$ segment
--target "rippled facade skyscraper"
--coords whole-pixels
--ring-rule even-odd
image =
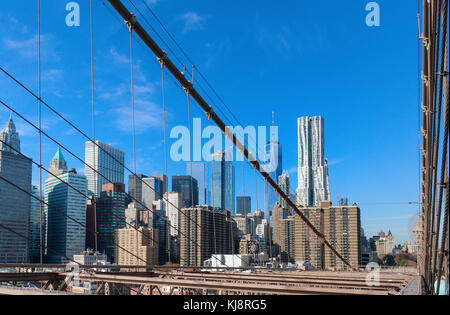
[[[302,117],[298,118],[298,187],[296,192],[297,196],[297,204],[303,206],[318,206],[321,202],[330,200],[329,179],[329,175],[327,161],[324,156],[324,121],[323,117],[318,116],[316,117]]]

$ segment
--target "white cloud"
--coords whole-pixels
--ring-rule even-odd
[[[162,126],[162,121],[163,111],[155,102],[139,99],[135,101],[135,129],[137,134],[142,133],[152,128],[158,128]],[[117,116],[116,121],[116,125],[119,130],[131,133],[133,129],[132,120],[132,112],[131,105],[128,104],[113,110]]]
[[[180,15],[179,14],[178,19],[184,22],[183,33],[189,32],[190,31],[199,30],[203,28],[204,22],[206,18],[202,16],[201,16],[197,13],[192,11]]]
[[[4,42],[7,48],[16,52],[21,57],[29,59],[33,58],[37,58],[38,54],[38,42],[39,36],[36,34],[29,38],[20,40],[14,39],[4,39]],[[41,56],[46,59],[54,60],[58,61],[59,59],[53,47],[53,36],[46,34],[41,34]]]
[[[121,64],[129,64],[130,62],[130,58],[122,55],[118,53],[116,49],[113,47],[109,51],[112,58],[113,58],[114,62]]]

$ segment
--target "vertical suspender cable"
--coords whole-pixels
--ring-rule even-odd
[[[94,83],[94,54],[93,49],[94,51],[93,40],[93,5],[92,0],[90,0],[90,43],[91,65],[91,90],[92,112],[92,121],[93,143],[92,147],[93,151],[93,156],[94,168],[96,163],[95,142],[95,101],[94,94],[95,96]],[[92,201],[93,205],[94,217],[94,236],[95,246],[96,260],[98,264],[98,246],[97,223],[97,196],[100,192],[98,191],[97,182],[97,177],[94,173],[94,181],[95,193]]]
[[[233,182],[232,177],[235,175],[231,173],[232,162],[230,161],[226,161],[227,165],[228,173],[228,188],[229,192],[230,212],[230,230],[231,248],[231,252],[233,256],[233,267],[235,267],[234,262],[234,253],[235,255],[234,248],[234,243],[233,226],[233,222],[232,218],[233,214],[233,201],[232,194]]]
[[[135,114],[134,91],[134,83],[133,60],[133,56],[132,35],[133,29],[131,24],[128,25],[129,30],[130,52],[130,58],[131,80],[131,94],[132,116],[132,121],[133,143],[133,150],[134,180],[134,188],[135,200],[137,200],[137,176],[136,153],[136,148],[135,125]],[[136,230],[136,253],[138,257],[139,255],[138,234],[140,215],[139,207],[136,204],[136,218],[135,222]]]
[[[161,69],[162,77],[162,94],[163,108],[164,140],[164,145],[165,167],[165,172],[166,176],[165,185],[165,193],[167,197],[167,199],[169,198],[168,191],[168,171],[167,150],[167,139],[166,118],[165,93],[165,87],[164,68],[165,70],[164,61],[160,60]],[[171,250],[170,252],[171,246],[171,236],[169,232],[168,235],[168,242],[169,240],[168,247],[168,256],[169,264],[171,261]],[[166,212],[166,216],[167,214],[169,204],[167,201],[165,210]]]
[[[191,126],[190,105],[190,93],[188,89],[185,89],[187,100],[187,113],[188,117],[189,135],[189,149],[190,171],[190,179],[191,201],[191,207],[192,211],[194,211],[195,205],[194,199],[193,184],[193,170],[192,145],[193,143]],[[194,66],[192,66],[192,76],[194,73]],[[200,244],[198,244],[198,250],[200,253]],[[199,255],[197,253],[196,258],[197,265],[198,263],[197,259]],[[194,81],[195,80],[192,80],[192,85]]]
[[[211,157],[210,171],[211,175],[211,200],[213,219],[213,227],[214,247],[214,254],[217,254],[217,249],[216,230],[215,209],[214,190],[214,185],[213,180],[214,182],[213,169],[213,164],[214,154],[212,154]],[[209,142],[211,145],[211,124],[210,117],[208,117],[209,131]]]
[[[41,17],[40,4],[40,0],[38,0],[38,86],[39,102],[38,108],[39,114],[39,165],[42,166],[42,135],[41,130],[42,126],[41,121],[41,22],[40,15]],[[40,202],[40,243],[43,244],[43,215],[42,202]],[[40,195],[42,201],[42,192],[43,188],[42,181],[42,170],[43,169],[39,168]],[[40,263],[43,264],[43,247],[40,247]]]

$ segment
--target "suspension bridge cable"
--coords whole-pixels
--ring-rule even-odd
[[[186,65],[182,62],[178,56],[170,47],[167,43],[146,18],[145,16],[133,2],[132,0],[128,0],[131,4],[143,19],[144,21],[157,36],[176,59],[180,63],[183,68],[186,68]],[[201,72],[197,68],[197,71],[210,88],[214,93],[221,101],[221,102],[227,109],[231,114],[239,125],[242,125],[230,109],[220,97],[217,93],[212,87],[210,83],[209,83]],[[192,83],[196,83],[205,93],[208,97],[219,110],[222,114],[222,115],[226,117],[228,121],[232,124],[230,119],[227,118],[227,116],[206,92],[199,82],[192,77]],[[191,65],[194,66],[194,64],[187,55],[178,43],[174,39],[170,33],[165,28],[159,20],[159,22],[161,25],[176,44],[177,46],[183,53],[188,60]],[[149,9],[148,5],[144,2],[145,6]]]
[[[167,145],[167,138],[166,117],[166,113],[165,90],[165,82],[164,69],[165,69],[163,61],[160,60],[161,70],[162,93],[163,112],[163,116],[164,142],[164,154],[165,166],[164,164],[165,169],[166,179],[164,185],[165,183],[165,190],[164,190],[167,195],[167,198],[169,198],[168,189],[168,182],[169,178],[168,172],[168,168]],[[168,253],[169,263],[171,263],[171,233],[169,233],[169,238]],[[168,212],[168,207],[166,207],[166,216]]]
[[[294,210],[308,226],[323,242],[333,253],[338,258],[348,267],[352,268],[351,264],[332,246],[326,238],[308,219],[298,207],[298,206],[293,203],[279,187],[261,167],[260,163],[254,159],[245,146],[237,139],[235,135],[228,135],[226,132],[226,126],[217,114],[212,109],[195,89],[190,87],[192,96],[202,108],[206,114],[210,116],[218,126],[240,151],[243,152],[246,157],[263,176],[268,180],[270,184]],[[148,34],[138,21],[133,21],[133,27],[136,32],[157,57],[162,57],[164,53]],[[108,0],[116,10],[126,21],[130,21],[132,15],[120,0]],[[188,87],[189,83],[174,64],[167,58],[166,65],[169,70],[174,76],[184,87]]]
[[[96,138],[95,135],[95,106],[94,73],[94,47],[93,24],[93,5],[92,0],[90,0],[90,51],[91,73],[91,91],[92,113],[92,138],[94,143]],[[94,221],[95,232],[94,237],[96,257],[97,264],[98,262],[98,250],[97,227],[97,197],[95,194],[92,201],[93,205]],[[95,150],[93,150],[93,155],[94,166],[95,168],[96,158]],[[94,186],[97,191],[97,180],[95,175],[94,177]]]
[[[42,127],[41,112],[41,100],[40,102],[41,96],[41,11],[40,0],[38,0],[38,92],[39,96],[38,105],[38,111],[39,129],[43,128]],[[41,203],[40,206],[40,241],[43,242],[43,211]],[[42,165],[42,141],[41,132],[39,132],[39,164]],[[43,170],[39,169],[39,173],[40,197],[42,200],[42,192],[43,188],[42,181],[42,171]],[[43,262],[43,250],[40,246],[40,259],[41,265]]]
[[[448,84],[447,77],[444,73],[446,72],[447,68],[448,41],[447,36],[448,1],[443,1],[442,16],[442,48],[440,65],[441,65],[439,76],[440,76],[439,83],[438,109],[437,128],[437,134],[434,140],[436,145],[434,155],[434,183],[433,206],[433,220],[432,225],[435,230],[435,237],[431,237],[431,242],[430,249],[432,257],[432,265],[436,267],[437,261],[437,255],[439,239],[442,204],[442,197],[443,187],[440,186],[438,199],[439,198],[437,213],[435,215],[437,189],[438,163],[439,148],[441,128],[441,116],[444,90],[446,85]],[[445,179],[445,172],[443,168],[441,171],[441,184]],[[446,146],[445,135],[444,137],[443,154],[446,154]],[[446,168],[446,162],[444,164],[444,168]],[[434,274],[436,274],[436,270],[434,270]]]

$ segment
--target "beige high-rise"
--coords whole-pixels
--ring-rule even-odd
[[[159,231],[151,228],[142,227],[137,230],[132,228],[127,228],[116,230],[116,251],[117,263],[120,265],[158,265],[158,243]]]
[[[361,262],[361,246],[360,235],[361,231],[360,210],[357,205],[349,206],[332,206],[331,202],[322,202],[320,207],[314,207],[302,209],[305,214],[316,228],[323,233],[325,237],[332,246],[354,267],[358,267]],[[345,269],[345,264],[335,256],[328,247],[324,246],[320,239],[308,228],[297,215],[295,221],[295,261],[309,262],[314,268],[337,269]]]
[[[231,254],[231,217],[228,211],[213,211],[211,207],[207,206],[199,206],[192,208],[185,208],[181,209],[180,218],[180,265],[187,266],[202,266],[204,261],[211,258],[212,254]]]

